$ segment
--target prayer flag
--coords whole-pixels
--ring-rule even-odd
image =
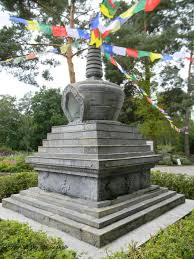
[[[147,0],[146,3],[145,8],[145,12],[150,12],[154,10],[160,3],[162,1],[158,0]]]
[[[3,61],[7,63],[13,60],[13,58],[8,58],[10,59],[5,59],[7,60]]]
[[[150,52],[146,51],[138,51],[138,58],[145,57],[150,57]]]
[[[41,30],[44,34],[51,35],[52,33],[52,26],[50,25],[43,24],[39,24],[40,32]]]
[[[166,54],[163,55],[163,60],[166,61],[168,61],[173,60],[173,56]]]
[[[38,22],[34,20],[30,21],[27,21],[27,28],[28,30],[32,30],[36,31],[40,30],[40,28]]]
[[[70,37],[78,39],[80,38],[78,30],[70,27],[68,27],[66,28],[67,32],[67,36]]]
[[[117,11],[120,4],[120,1],[110,0],[103,0],[103,1],[100,5],[100,10],[103,15],[111,19],[112,18],[113,18]]]
[[[85,30],[79,29],[77,29],[79,36],[79,38],[86,39],[86,40],[90,38],[89,32],[88,34]]]
[[[134,57],[134,58],[138,58],[138,51],[134,49],[127,48],[126,50],[127,56]]]
[[[120,15],[121,18],[126,19],[130,18],[134,13],[133,11],[134,11],[136,5],[133,6],[126,11]]]
[[[27,20],[20,18],[12,16],[10,16],[10,20],[13,22],[18,23],[23,23],[21,24],[27,25],[28,24]]]
[[[153,63],[156,59],[161,59],[162,57],[162,55],[158,53],[152,53],[151,51],[150,58]]]
[[[61,53],[64,54],[65,54],[70,46],[70,44],[65,44],[61,46],[60,49]]]
[[[90,28],[93,30],[94,29],[98,28],[99,27],[99,23],[100,13],[98,12],[97,14],[91,22]]]
[[[118,55],[125,56],[126,56],[126,48],[121,47],[113,46],[113,53]]]
[[[99,22],[100,14],[98,13],[95,18],[91,21],[91,26],[90,24],[91,30],[91,34],[90,45],[96,45],[97,48],[101,46],[102,44],[102,36],[98,28],[99,24]]]
[[[52,30],[53,36],[58,37],[67,37],[67,32],[65,27],[61,26],[52,26]]]
[[[37,57],[36,53],[30,53],[26,56],[26,60],[30,60],[38,58]]]
[[[140,0],[138,4],[136,4],[136,5],[133,12],[135,14],[143,10],[144,10],[146,4],[146,0]]]
[[[113,47],[112,46],[107,44],[103,44],[102,46],[103,52],[108,52],[109,54],[113,54]]]

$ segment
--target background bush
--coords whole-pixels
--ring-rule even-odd
[[[21,224],[15,221],[0,221],[0,258],[11,259],[44,259],[76,259],[77,257],[75,252],[66,248],[63,243],[61,239],[47,237],[45,233],[41,232],[33,232],[27,224]]]
[[[23,153],[25,154],[20,154],[8,156],[4,156],[0,157],[0,172],[11,172],[9,173],[21,172],[32,171],[32,167],[29,165],[25,163],[25,158],[26,160],[27,153]]]
[[[162,173],[158,171],[155,171],[151,173],[151,183],[157,185],[159,185],[163,187],[166,187],[179,193],[185,194],[185,197],[189,199],[194,199],[194,177],[192,176],[191,176],[180,174]]]
[[[5,176],[1,176],[0,179],[0,203],[3,198],[5,198],[11,196],[11,194],[19,193],[22,190],[30,188],[38,185],[38,177],[37,173],[33,172],[21,172],[23,173],[18,173],[11,175]]]
[[[134,245],[128,247],[128,252],[121,251],[106,257],[106,259],[176,259],[190,259],[194,258],[194,240],[193,236],[194,230],[194,210],[193,213],[189,216],[168,227],[168,228],[160,231],[157,235],[153,237],[146,243],[142,246],[138,248]]]

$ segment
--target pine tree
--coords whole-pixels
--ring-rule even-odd
[[[81,0],[77,1],[74,0],[70,1],[64,0],[60,1],[44,0],[36,1],[38,0],[15,0],[17,1],[2,0],[1,4],[5,11],[9,11],[13,15],[29,20],[38,20],[38,22],[49,25],[70,25],[72,28],[77,27],[82,27],[86,25],[85,20],[89,17],[86,8],[83,4],[85,1]],[[14,25],[11,27],[4,27],[0,32],[0,49],[1,47],[0,58],[3,60],[12,57],[22,56],[34,51],[34,49],[39,52],[44,52],[47,46],[51,45],[57,47],[64,43],[64,38],[54,37],[48,34],[33,34],[33,37],[37,44],[29,44],[28,42],[32,37],[32,33],[24,29],[24,26],[20,25]],[[20,80],[37,85],[35,78],[38,72],[38,60],[33,60],[33,61],[16,64],[11,63],[8,65],[5,66],[14,73]],[[73,57],[81,52],[81,48],[75,53],[72,52],[71,44],[66,54],[63,55],[67,58],[70,79],[71,83],[75,82],[75,73],[73,61]],[[50,58],[41,64],[45,65],[49,64],[53,66],[59,64],[55,60]],[[52,79],[46,65],[46,70],[42,74],[44,78],[48,80]],[[72,44],[73,40],[67,37],[66,42]],[[84,15],[85,19],[80,19],[80,15]]]

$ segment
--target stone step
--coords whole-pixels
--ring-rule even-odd
[[[53,166],[63,167],[80,168],[88,168],[96,170],[103,169],[128,166],[130,163],[130,166],[135,165],[140,165],[142,164],[155,163],[157,159],[159,161],[160,159],[158,155],[145,155],[134,157],[119,158],[109,159],[99,159],[101,160],[93,159],[76,159],[70,158],[72,159],[64,158],[52,158],[46,157],[46,153],[44,157],[36,156],[29,156],[26,160],[27,162],[31,164]]]
[[[102,131],[106,131],[113,132],[111,131],[121,132],[138,133],[138,131],[136,127],[132,127],[121,123],[115,122],[110,122],[112,121],[107,122],[103,121],[97,121],[95,122],[87,122],[87,124],[84,123],[70,124],[62,126],[56,126],[52,127],[52,133],[59,133],[72,132],[89,131],[93,131],[91,130],[97,131],[95,130]]]
[[[124,146],[131,145],[145,145],[146,143],[146,141],[142,139],[119,139],[121,138],[115,139],[104,139],[97,138],[99,139],[91,138],[83,138],[81,139],[59,139],[43,140],[42,142],[44,147],[54,146],[63,145],[111,145],[113,142],[115,146],[116,145],[120,145]]]
[[[172,191],[168,191],[167,193],[156,193],[154,198],[152,197],[146,197],[141,199],[144,201],[140,201],[136,200],[137,204],[133,204],[134,200],[131,205],[129,200],[129,205],[123,204],[121,205],[125,205],[125,208],[121,207],[117,212],[114,212],[110,214],[99,219],[91,216],[84,212],[80,213],[71,209],[67,209],[66,207],[62,207],[57,205],[53,203],[42,201],[39,198],[23,196],[19,194],[12,195],[12,199],[16,200],[25,204],[38,208],[42,209],[49,212],[55,213],[61,216],[66,218],[71,219],[79,223],[81,223],[97,228],[102,228],[107,226],[113,223],[129,216],[140,211],[157,203],[167,199],[175,195],[177,193]],[[110,209],[109,214],[111,211]]]
[[[49,133],[47,134],[47,138],[48,140],[55,139],[72,139],[72,136],[74,139],[87,138],[105,138],[105,139],[109,138],[113,139],[118,138],[118,132],[110,131],[84,131],[82,132],[73,132],[57,133]],[[120,134],[119,132],[119,139],[143,139],[142,135],[138,134],[140,133],[121,132]]]
[[[184,203],[184,195],[177,194],[172,197],[149,207],[141,211],[129,216],[101,229],[97,229],[81,223],[78,223],[73,220],[60,216],[55,213],[51,213],[46,211],[23,203],[18,201],[11,198],[7,198],[2,201],[4,207],[20,213],[27,217],[46,225],[56,228],[65,232],[79,239],[92,245],[97,247],[101,247],[123,235],[132,230],[153,219],[157,217],[180,204]]]
[[[109,215],[127,207],[131,206],[143,201],[157,196],[169,190],[165,188],[160,188],[157,186],[151,188],[147,188],[142,192],[138,191],[134,194],[122,196],[114,200],[110,201],[97,202],[93,202],[76,198],[70,198],[69,196],[43,191],[37,188],[37,190],[32,188],[21,192],[21,196],[27,196],[33,198],[38,199],[49,204],[54,204],[60,207],[63,207],[80,213],[84,213],[96,218],[100,218]],[[100,205],[100,209],[96,207]],[[124,199],[122,201],[121,197]]]
[[[126,146],[120,145],[73,145],[61,145],[45,147],[39,147],[38,150],[39,152],[52,153],[70,153],[89,154],[117,154],[124,153],[129,152],[127,153],[134,152],[143,152],[150,151],[150,146],[148,145],[139,145],[135,144],[137,145],[124,145]]]
[[[155,154],[151,151],[149,152],[147,151],[145,152],[131,152],[129,153],[113,154],[100,155],[96,154],[85,154],[67,153],[46,153],[46,157],[53,158],[65,158],[82,159],[105,159],[120,158],[133,157],[146,155],[150,155]],[[37,152],[39,153],[34,153],[34,156],[38,156],[43,157],[45,156],[45,152]]]

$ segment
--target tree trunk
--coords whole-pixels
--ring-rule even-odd
[[[74,83],[76,82],[75,73],[74,65],[73,60],[73,54],[71,45],[73,41],[72,38],[68,38],[67,41],[68,44],[70,44],[70,47],[68,48],[67,55],[67,61],[69,73],[70,81],[70,83]],[[75,5],[73,0],[70,7],[70,20],[69,18],[70,23],[70,27],[73,28],[75,27],[74,19],[75,9]]]
[[[189,141],[190,125],[191,113],[192,107],[187,107],[185,117],[185,122],[184,124],[185,128],[184,143],[184,147],[185,155],[188,157],[190,157],[190,145]],[[188,83],[187,88],[188,96],[190,97],[192,93],[193,88],[192,90],[191,77],[191,69],[192,61],[190,60],[188,76]],[[190,57],[192,58],[193,53],[191,51],[191,53]]]

